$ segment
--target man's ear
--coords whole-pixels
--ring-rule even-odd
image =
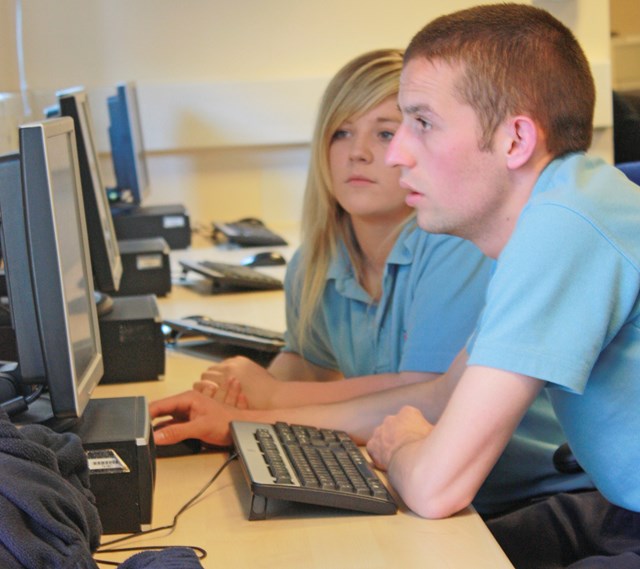
[[[506,153],[506,162],[509,169],[516,169],[527,163],[536,150],[540,140],[537,125],[530,117],[519,115],[509,119],[506,129],[505,141]]]

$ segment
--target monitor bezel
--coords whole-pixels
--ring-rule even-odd
[[[96,148],[93,124],[88,96],[84,88],[74,87],[69,89],[58,91],[57,96],[61,115],[70,117],[74,120],[80,175],[82,185],[90,252],[96,288],[103,293],[116,292],[119,288],[123,272],[123,267],[105,185],[104,184]],[[109,238],[115,245],[112,251],[109,245]]]
[[[12,326],[15,334],[18,357],[22,362],[19,373],[22,382],[28,384],[46,384],[46,373],[39,331],[37,324],[36,304],[33,295],[32,279],[30,269],[24,210],[20,152],[0,156],[0,227],[7,295],[9,303]]]
[[[114,171],[116,178],[116,186],[121,195],[130,192],[130,202],[139,206],[150,194],[150,181],[145,149],[136,83],[134,81],[119,83],[116,87],[116,94],[108,98],[108,108],[110,120],[109,133]],[[129,198],[125,197],[124,202]]]

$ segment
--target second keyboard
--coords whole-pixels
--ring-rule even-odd
[[[168,327],[170,333],[167,339],[173,343],[183,338],[190,338],[194,336],[202,336],[222,344],[252,349],[267,352],[278,352],[284,345],[284,333],[244,324],[220,321],[204,316],[191,316],[180,319],[166,319],[163,324]]]
[[[212,281],[212,292],[218,292],[238,290],[276,290],[284,288],[281,280],[270,276],[245,266],[209,261],[200,261],[180,260],[183,272],[194,271]]]

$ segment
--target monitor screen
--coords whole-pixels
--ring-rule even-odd
[[[116,199],[111,201],[121,201],[139,204],[149,195],[149,178],[144,147],[136,87],[132,81],[118,85],[116,94],[108,98],[108,107],[110,123],[109,132],[113,163],[116,179]]]
[[[51,412],[57,419],[80,417],[95,387],[103,376],[103,365],[80,178],[79,174],[74,126],[72,118],[62,117],[21,126],[19,130],[20,153],[3,157],[0,161],[0,229],[12,323],[15,330],[18,356],[17,380],[23,384],[46,384]]]
[[[107,294],[118,290],[123,271],[119,248],[109,204],[96,150],[93,124],[87,94],[83,89],[75,88],[57,92],[61,116],[70,116],[74,121],[77,143],[77,149],[91,259],[96,289]]]

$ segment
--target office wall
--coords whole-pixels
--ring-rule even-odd
[[[53,100],[55,89],[81,84],[89,89],[101,150],[107,152],[105,99],[118,81],[135,80],[138,86],[152,185],[151,203],[182,201],[189,207],[194,222],[206,225],[212,218],[227,219],[248,215],[259,216],[271,223],[286,223],[298,219],[306,172],[309,140],[318,99],[327,80],[345,61],[366,50],[381,47],[403,47],[423,24],[442,13],[478,3],[466,0],[429,1],[421,0],[399,0],[392,5],[383,0],[328,0],[312,3],[295,0],[236,0],[232,3],[221,0],[30,0],[23,3],[24,56],[27,81],[35,109]],[[549,9],[575,31],[593,65],[601,93],[597,123],[600,128],[595,143],[596,151],[609,159],[611,154],[610,111],[610,61],[608,0],[532,0],[534,4]],[[13,1],[0,0],[0,37],[10,36]],[[0,71],[0,84],[12,83],[17,90],[15,70]],[[107,178],[112,179],[109,162],[105,160]]]
[[[636,0],[610,0],[611,16],[612,48],[612,72],[614,89],[624,91],[633,91],[640,92],[640,2]]]
[[[15,90],[19,88],[19,82],[17,73],[15,44],[14,23],[14,0],[0,0],[0,92],[11,91]]]
[[[640,3],[636,0],[610,0],[611,20],[611,29],[613,33],[624,36],[635,35],[640,35]]]

